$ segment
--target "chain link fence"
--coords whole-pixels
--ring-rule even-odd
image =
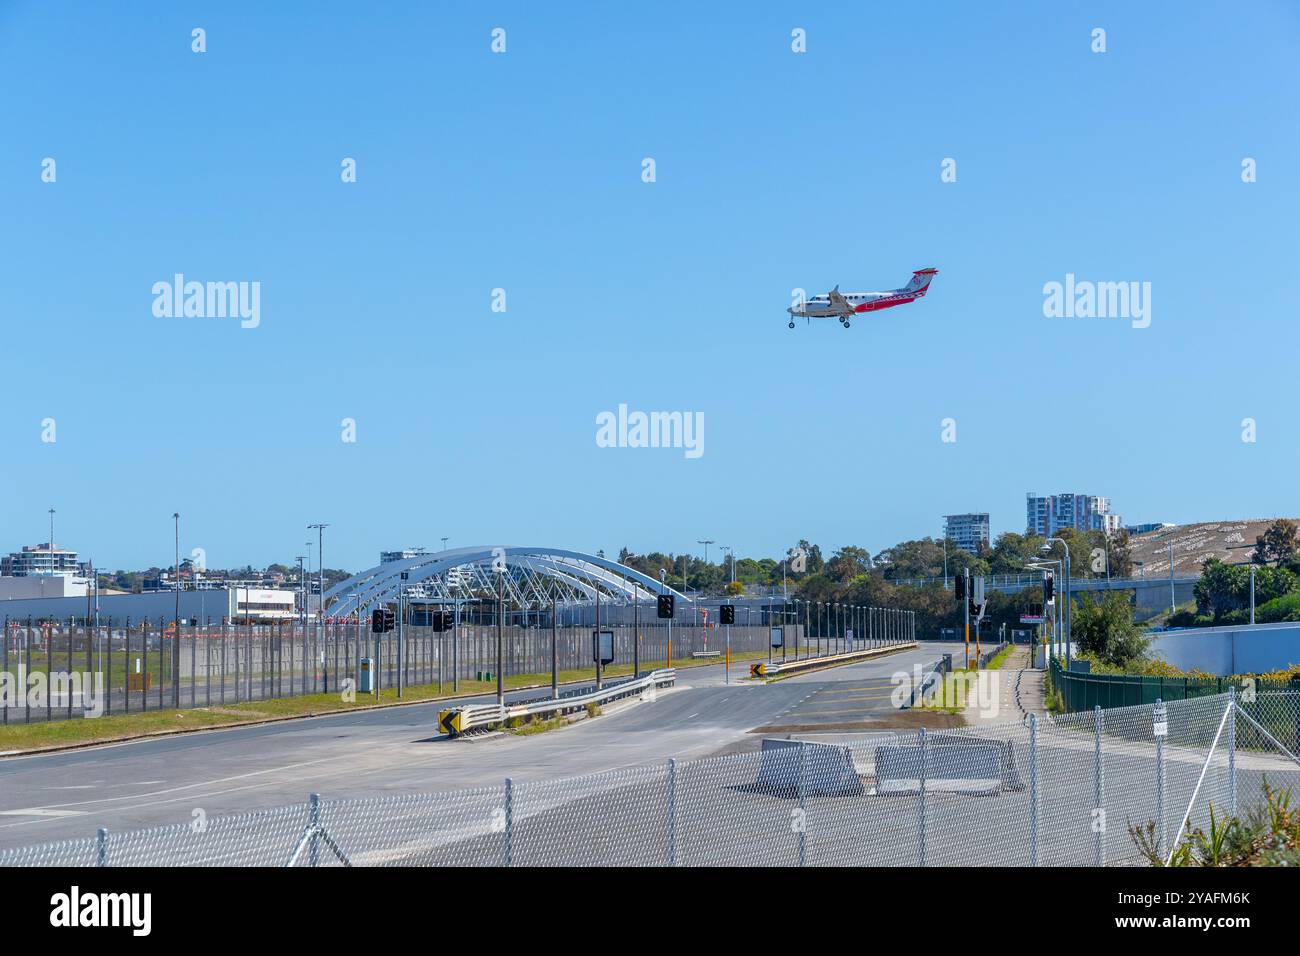
[[[403,685],[435,688],[438,694],[459,692],[461,681],[494,682],[498,666],[496,627],[469,619],[444,632],[425,625],[374,635],[366,622],[246,624],[175,624],[163,619],[96,625],[6,620],[0,634],[0,671],[10,676],[0,687],[0,725],[220,706],[359,689],[363,658],[373,662],[371,674],[382,689]],[[669,624],[653,618],[637,623],[601,624],[613,634],[614,666],[631,666],[638,654],[642,670],[674,664],[720,662],[728,648],[733,659],[761,659],[771,655],[772,629],[765,625]],[[548,683],[552,665],[568,679],[593,669],[592,626],[503,624],[499,668],[504,678],[536,678],[537,685]],[[823,621],[820,632],[800,622],[784,624],[783,645],[777,653],[784,660],[900,644],[911,640],[910,619],[902,611],[861,608],[864,627],[855,631],[850,618]]]
[[[259,865],[588,866],[986,866],[1136,865],[1145,862],[1128,828],[1153,823],[1163,853],[1187,826],[1206,826],[1211,805],[1220,816],[1260,806],[1264,779],[1275,789],[1300,784],[1300,693],[1268,691],[1241,703],[1228,695],[954,730],[841,735],[808,740],[767,739],[761,751],[611,771],[568,779],[516,782],[472,790],[340,800],[311,799],[303,804],[131,832],[114,833],[0,852],[0,866]]]

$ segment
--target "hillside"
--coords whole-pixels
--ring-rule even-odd
[[[1180,525],[1132,536],[1131,541],[1132,560],[1143,562],[1142,572],[1143,576],[1167,576],[1169,572],[1169,543],[1173,543],[1174,576],[1199,576],[1201,564],[1213,557],[1230,564],[1246,564],[1250,562],[1256,539],[1276,518]]]

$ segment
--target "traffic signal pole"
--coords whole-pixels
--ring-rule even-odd
[[[969,613],[970,603],[970,593],[969,568],[964,568],[962,572],[963,578],[963,598],[965,661],[966,670],[970,668],[970,617]]]

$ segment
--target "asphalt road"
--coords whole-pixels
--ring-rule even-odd
[[[437,711],[447,704],[434,703],[161,738],[47,755],[0,759],[0,849],[93,834],[100,825],[116,831],[188,821],[196,808],[211,816],[304,802],[311,791],[332,798],[427,792],[498,785],[508,776],[519,782],[557,778],[760,747],[761,734],[862,727],[897,716],[890,700],[891,674],[930,662],[960,645],[931,644],[871,661],[762,685],[724,682],[722,665],[682,670],[677,688],[660,692],[656,701],[618,705],[604,717],[530,737],[507,735],[449,741],[437,735]],[[738,679],[745,670],[737,665],[731,672]]]

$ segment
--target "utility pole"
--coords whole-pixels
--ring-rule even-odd
[[[323,565],[323,528],[330,526],[324,522],[308,525],[308,529],[315,528],[318,532],[318,586],[320,597],[320,604],[318,610],[316,625],[317,635],[317,647],[322,646],[323,638],[324,604]],[[326,674],[324,690],[328,694],[328,679]]]
[[[552,699],[558,699],[558,663],[557,659],[558,651],[557,620],[558,612],[556,599],[552,593],[551,606],[552,610],[551,621],[551,681]]]
[[[1256,623],[1255,613],[1256,609],[1256,567],[1252,564],[1249,569],[1250,579],[1250,624],[1253,625]]]
[[[502,670],[503,656],[503,624],[504,602],[504,568],[497,570],[498,578],[498,594],[496,620],[496,698],[498,706],[504,707],[504,690]]]
[[[634,594],[634,615],[633,648],[634,680],[639,678],[639,586],[634,580],[633,584]]]
[[[596,668],[595,686],[597,690],[602,689],[602,655],[600,625],[600,590],[596,587],[595,592],[595,628],[594,653]]]
[[[179,660],[180,630],[179,608],[180,582],[179,555],[179,513],[174,513],[175,547],[175,607],[172,664],[173,692],[173,706],[179,709],[180,703]],[[53,526],[51,518],[51,539],[53,535]]]
[[[1168,543],[1169,567],[1170,595],[1171,597],[1171,615],[1175,612],[1176,608],[1174,582],[1174,560],[1172,547],[1173,543],[1172,538]]]

